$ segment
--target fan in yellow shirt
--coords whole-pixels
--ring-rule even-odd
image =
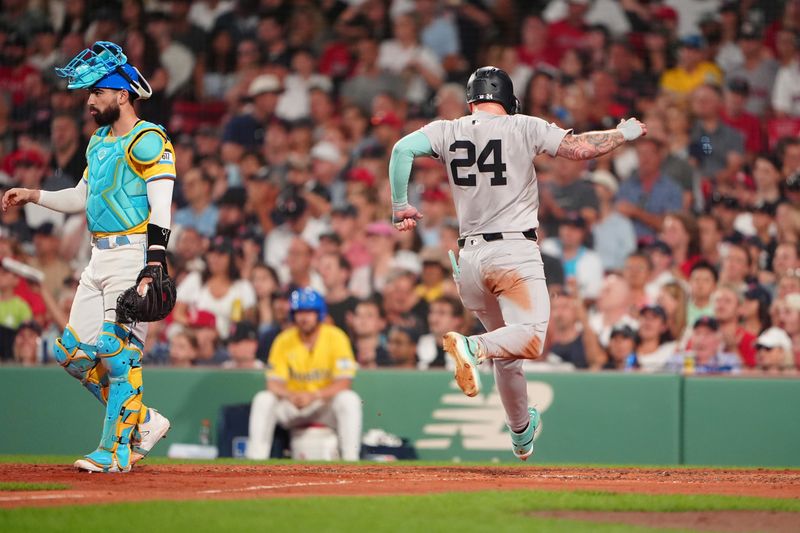
[[[356,371],[356,363],[348,337],[340,328],[323,322],[327,313],[327,308],[323,297],[312,289],[306,288],[291,292],[290,313],[294,325],[278,335],[270,351],[267,374],[267,389],[256,394],[252,403],[249,424],[249,438],[246,455],[252,459],[267,459],[270,454],[276,423],[288,428],[316,423],[336,428],[342,460],[355,460],[359,458],[362,421],[361,399],[351,388]]]
[[[705,59],[705,40],[698,35],[684,37],[681,41],[681,45],[678,55],[678,66],[663,72],[660,83],[662,89],[681,98],[688,96],[698,86],[708,83],[719,85],[722,83],[722,72],[716,64]]]

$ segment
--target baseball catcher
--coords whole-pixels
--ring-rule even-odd
[[[148,99],[153,92],[142,74],[128,62],[121,48],[112,42],[99,41],[72,59],[65,67],[55,69],[58,75],[68,79],[68,88],[88,90],[88,109],[99,127],[91,137],[86,151],[87,167],[77,187],[53,192],[19,188],[8,190],[2,200],[2,208],[32,202],[65,213],[85,212],[92,239],[91,260],[81,276],[67,326],[54,345],[54,357],[71,375],[79,380],[106,408],[99,448],[74,463],[78,469],[96,472],[127,472],[136,461],[143,458],[171,427],[169,421],[154,409],[142,404],[142,351],[149,321],[161,320],[170,312],[175,300],[175,290],[166,270],[166,248],[170,233],[172,191],[175,178],[174,149],[163,127],[138,118],[133,105],[136,99]]]

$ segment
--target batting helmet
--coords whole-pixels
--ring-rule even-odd
[[[509,115],[518,114],[520,105],[514,93],[512,80],[504,70],[493,66],[486,66],[478,69],[471,75],[467,83],[466,96],[468,103],[493,101],[501,104]]]
[[[320,321],[324,320],[327,315],[327,306],[323,296],[318,292],[311,288],[305,288],[292,291],[290,298],[290,314],[293,320],[295,311],[316,311]]]

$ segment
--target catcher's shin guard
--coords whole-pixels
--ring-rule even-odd
[[[105,406],[107,400],[109,384],[105,368],[100,364],[96,354],[96,346],[81,342],[77,334],[68,324],[60,337],[56,339],[54,347],[54,357],[63,368],[71,375],[77,379]]]
[[[142,409],[142,371],[141,367],[142,349],[141,344],[125,326],[112,322],[105,322],[97,342],[97,353],[107,370],[110,385],[102,436],[98,448],[79,463],[88,463],[96,467],[98,471],[112,472],[117,471],[123,472],[130,470],[131,438]]]

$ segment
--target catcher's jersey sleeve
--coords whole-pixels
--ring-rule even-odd
[[[316,341],[311,352],[301,338],[297,327],[292,327],[277,336],[271,348],[268,361],[267,378],[286,382],[288,390],[295,392],[313,392],[323,389],[336,379],[353,379],[356,371],[356,362],[347,336],[340,328],[327,324],[322,324]]]
[[[522,231],[538,226],[538,187],[532,158],[544,152],[555,156],[562,140],[569,131],[536,117],[521,115],[496,115],[480,111],[453,121],[440,120],[432,122],[420,129],[428,138],[435,155],[443,161],[448,175],[462,236],[480,233]]]

